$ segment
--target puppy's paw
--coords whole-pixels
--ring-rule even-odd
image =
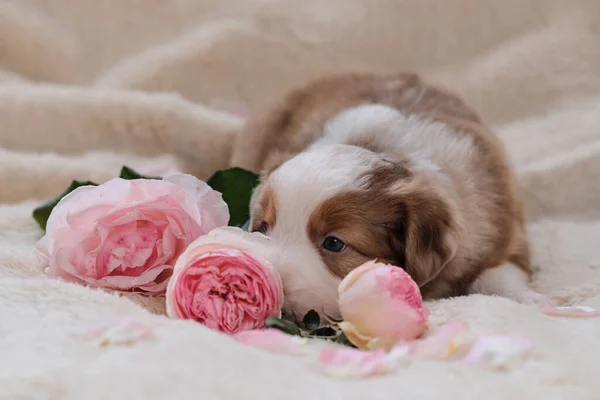
[[[531,304],[535,305],[545,303],[553,303],[547,297],[531,289],[529,285],[529,277],[522,269],[511,263],[506,263],[496,267],[487,269],[481,273],[471,286],[470,293],[475,293],[500,296],[517,302],[523,304]]]
[[[553,303],[544,295],[539,293],[532,290],[522,291],[524,292],[514,293],[516,292],[506,294],[505,297],[509,298],[519,303],[524,304],[537,305],[545,303]]]

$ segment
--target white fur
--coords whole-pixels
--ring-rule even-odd
[[[337,288],[341,280],[330,273],[308,236],[307,225],[309,218],[318,205],[326,199],[339,193],[356,187],[359,176],[368,170],[374,160],[374,154],[366,150],[346,145],[323,145],[302,153],[285,163],[270,175],[269,184],[275,194],[277,214],[277,222],[269,234],[276,242],[280,250],[281,262],[279,268],[283,283],[286,301],[286,307],[290,307],[299,316],[313,308],[333,315],[337,314]]]
[[[439,172],[441,168],[453,168],[457,160],[468,159],[473,145],[470,137],[457,135],[444,124],[424,119],[413,115],[407,116],[396,109],[386,105],[378,104],[365,104],[349,108],[332,117],[325,125],[322,138],[314,143],[313,147],[328,143],[346,143],[352,140],[366,136],[373,137],[379,147],[387,149],[385,153],[406,155],[413,162],[415,170],[434,172]]]
[[[470,291],[471,294],[497,295],[511,299],[521,303],[539,303],[547,301],[544,296],[532,290],[528,285],[529,279],[527,275],[522,269],[511,263],[506,263],[499,266],[485,270],[475,281],[471,286]]]

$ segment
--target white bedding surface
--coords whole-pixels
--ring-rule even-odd
[[[472,296],[431,303],[433,325],[458,318],[470,321],[477,332],[518,333],[534,341],[534,356],[513,371],[499,373],[450,363],[416,362],[387,377],[353,382],[332,381],[317,373],[311,361],[259,352],[193,323],[171,321],[161,315],[162,301],[125,298],[45,278],[33,250],[42,233],[29,214],[35,205],[61,192],[74,179],[105,180],[115,176],[123,163],[144,170],[178,163],[187,171],[206,179],[215,169],[227,167],[231,145],[249,109],[260,106],[291,86],[326,73],[345,71],[395,72],[413,69],[461,93],[495,129],[507,145],[525,190],[530,232],[536,261],[542,268],[533,286],[563,304],[584,304],[600,308],[600,4],[597,0],[442,0],[301,0],[175,0],[168,2],[149,0],[0,0],[0,399],[308,399],[600,399],[600,319],[579,320],[551,318],[540,314],[537,309],[499,298]],[[76,336],[88,327],[119,315],[151,319],[157,326],[156,338],[127,347],[97,347]]]

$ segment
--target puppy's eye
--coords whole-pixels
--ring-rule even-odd
[[[329,251],[333,252],[338,253],[346,249],[346,244],[339,239],[333,236],[330,236],[325,238],[323,242],[323,248],[324,248]]]
[[[266,221],[262,221],[251,231],[255,232],[259,232],[263,234],[266,234],[267,230],[268,232],[269,227],[268,223]]]

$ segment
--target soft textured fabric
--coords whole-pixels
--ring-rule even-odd
[[[204,178],[228,164],[231,146],[245,116],[291,86],[326,73],[346,71],[396,72],[413,69],[459,92],[493,126],[507,146],[523,184],[535,261],[542,267],[534,282],[535,288],[563,304],[584,304],[600,308],[600,1],[594,0],[173,0],[1,0],[0,5],[0,333],[0,399],[310,399],[590,399],[600,397],[600,319],[550,318],[531,306],[479,295],[430,303],[432,324],[466,318],[479,333],[518,333],[534,342],[534,356],[515,370],[503,373],[441,362],[417,362],[390,376],[355,382],[335,382],[318,373],[312,361],[258,351],[194,323],[164,318],[164,299],[121,297],[45,277],[33,249],[42,233],[29,214],[37,204],[61,192],[72,179],[109,180],[124,163],[144,171],[169,170],[175,160],[183,170]],[[156,325],[155,338],[127,346],[98,347],[80,337],[81,332],[116,317],[146,318]]]

